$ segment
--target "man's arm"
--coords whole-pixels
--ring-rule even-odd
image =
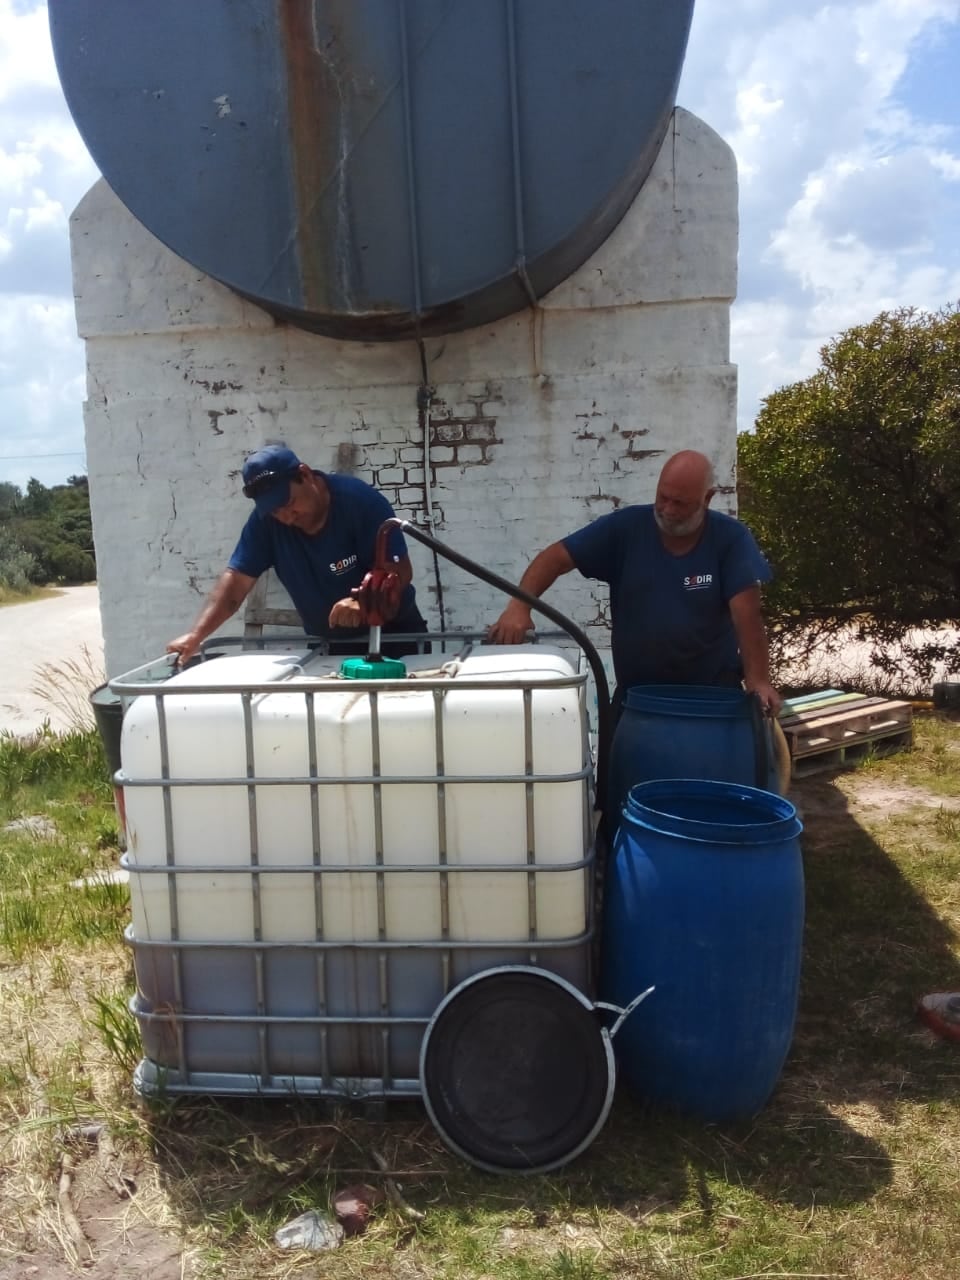
[[[335,603],[329,614],[328,623],[331,628],[336,627],[358,628],[368,624],[360,599],[349,596]],[[413,579],[413,569],[408,555],[392,563],[392,572],[396,574],[398,582],[391,594],[391,598],[386,611],[390,614],[384,620],[390,622],[398,611],[403,592]]]
[[[181,666],[195,655],[202,642],[238,610],[258,579],[227,568],[212,589],[190,631],[170,642],[166,647],[167,652],[178,653]]]
[[[759,586],[754,585],[745,589],[730,599],[729,606],[737,638],[744,670],[744,683],[747,691],[757,693],[769,715],[777,715],[782,705],[782,698],[770,682],[769,661],[769,647],[761,610],[761,594]]]
[[[530,564],[521,578],[519,585],[527,593],[539,598],[560,576],[573,570],[576,566],[565,544],[561,541],[552,544],[539,553]],[[486,638],[492,643],[507,644],[521,644],[533,626],[531,608],[516,597],[512,599],[498,619],[488,630]]]

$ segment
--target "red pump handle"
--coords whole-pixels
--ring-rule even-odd
[[[360,586],[352,590],[351,594],[362,606],[364,624],[373,627],[383,625],[395,616],[399,608],[402,591],[399,577],[387,554],[387,539],[394,526],[399,524],[398,519],[384,521],[378,530],[375,545],[374,565],[365,576]]]

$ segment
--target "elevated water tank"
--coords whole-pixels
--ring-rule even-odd
[[[48,0],[58,73],[77,126],[106,180],[135,216],[178,255],[283,318],[330,336],[370,340],[454,331],[498,319],[548,292],[594,253],[626,211],[648,174],[671,118],[694,0],[166,0],[160,5],[117,0]]]

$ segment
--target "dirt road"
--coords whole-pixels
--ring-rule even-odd
[[[55,730],[68,729],[81,717],[92,724],[87,704],[87,693],[103,680],[103,646],[97,585],[65,588],[55,597],[0,608],[0,728],[23,736],[38,728],[46,718]]]

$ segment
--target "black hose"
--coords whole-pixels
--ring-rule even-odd
[[[428,417],[435,388],[428,382],[426,355],[422,340],[418,338],[418,345],[420,353],[422,382],[417,392],[418,426],[423,449],[424,485],[424,501],[429,514],[431,504],[430,499],[431,473]],[[446,630],[444,595],[436,547],[432,553],[436,597],[441,633]]]
[[[599,654],[583,631],[556,609],[497,574],[448,547],[405,520],[394,517],[384,522],[381,528],[395,527],[489,584],[520,600],[546,617],[567,632],[579,645],[585,654],[593,672],[597,690],[597,749],[595,805],[601,809],[605,792],[611,729],[611,715],[609,685]]]

